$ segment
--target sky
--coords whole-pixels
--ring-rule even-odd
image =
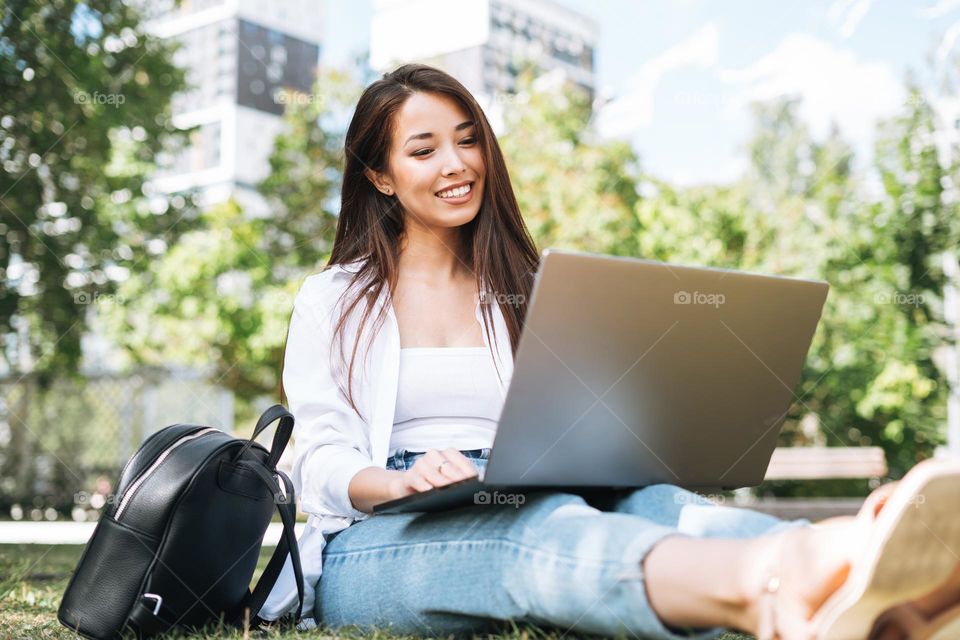
[[[960,49],[960,0],[553,0],[594,19],[599,29],[595,67],[599,94],[609,99],[598,114],[598,128],[604,136],[628,139],[640,155],[644,170],[679,184],[729,181],[746,166],[744,146],[751,132],[749,101],[793,94],[802,98],[801,115],[816,135],[824,135],[833,121],[853,146],[862,165],[869,163],[877,122],[903,110],[908,76],[929,87]],[[326,0],[322,59],[325,64],[344,64],[369,45],[369,24],[375,10],[369,0],[349,2]]]

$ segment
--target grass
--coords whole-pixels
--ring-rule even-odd
[[[0,640],[25,640],[72,639],[78,637],[57,621],[56,614],[63,592],[84,547],[73,545],[0,545]],[[286,631],[270,631],[262,637],[274,639],[331,638],[383,640],[395,640],[401,636],[385,632],[365,633],[350,629],[331,631],[323,628],[301,633],[291,629]],[[537,637],[546,640],[573,640],[592,637],[524,624],[508,634],[486,637],[492,640],[530,640]],[[174,637],[196,640],[230,639],[241,640],[244,636],[240,632],[213,629],[203,633]],[[729,633],[720,640],[750,640],[751,636]],[[269,549],[261,555],[259,571],[263,568],[273,549]]]

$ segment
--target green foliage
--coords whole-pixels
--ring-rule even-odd
[[[178,364],[205,369],[213,380],[236,393],[243,422],[254,413],[251,402],[264,394],[277,395],[282,356],[293,299],[303,278],[319,269],[329,255],[336,226],[335,208],[342,168],[343,133],[338,124],[346,107],[355,104],[360,89],[348,75],[332,70],[321,75],[312,94],[287,94],[284,130],[276,139],[270,161],[271,173],[259,186],[269,205],[270,217],[254,217],[233,201],[208,209],[199,220],[199,228],[184,235],[168,253],[132,276],[119,290],[126,302],[108,312],[110,331],[138,364]]]
[[[289,270],[289,275],[298,276],[326,261],[332,246],[336,225],[343,156],[345,126],[342,122],[345,111],[355,105],[361,89],[351,76],[334,68],[322,72],[311,95],[293,94],[287,102],[285,113],[285,131],[276,138],[270,160],[270,174],[259,184],[259,190],[270,202],[275,224],[270,226],[270,253]]]
[[[146,174],[154,168],[154,159],[163,149],[172,149],[179,136],[170,121],[170,96],[184,88],[184,73],[172,64],[173,46],[144,32],[137,6],[118,0],[32,2],[11,0],[3,3],[0,16],[0,208],[0,333],[6,337],[3,355],[11,369],[59,376],[76,370],[80,360],[80,337],[86,327],[88,305],[111,300],[117,282],[176,239],[179,221],[190,209],[187,198],[150,198],[142,191]],[[28,349],[10,341],[18,327]]]
[[[505,106],[505,131],[500,140],[520,207],[527,224],[540,247],[564,247],[601,252],[612,245],[629,244],[635,240],[636,225],[629,224],[630,212],[639,199],[636,189],[639,167],[638,158],[625,142],[604,142],[595,139],[589,126],[590,106],[584,94],[570,86],[539,87],[533,80],[533,71],[529,70],[521,76],[519,93]]]
[[[943,343],[941,253],[957,248],[960,232],[955,203],[948,195],[951,169],[943,167],[933,144],[933,118],[922,99],[908,101],[903,114],[881,127],[875,167],[880,187],[874,189],[868,173],[856,167],[853,151],[836,130],[817,140],[799,119],[797,101],[783,100],[754,106],[754,131],[746,150],[751,165],[746,177],[730,185],[678,187],[640,172],[638,157],[625,142],[599,140],[594,134],[586,95],[569,85],[537,81],[529,71],[505,107],[506,132],[500,137],[521,209],[539,245],[828,280],[832,288],[783,432],[782,444],[881,445],[896,476],[943,442],[945,383],[932,351]],[[287,99],[286,131],[276,140],[270,175],[259,187],[270,204],[270,219],[250,217],[233,202],[209,210],[167,253],[133,275],[120,291],[127,303],[108,312],[114,330],[137,362],[206,365],[214,378],[240,394],[241,401],[275,390],[292,298],[305,274],[315,271],[328,256],[334,232],[344,128],[360,84],[348,75],[330,71],[320,77],[314,94]]]
[[[232,201],[207,210],[200,218],[202,228],[184,234],[162,259],[153,262],[148,271],[131,278],[120,287],[119,293],[127,303],[111,307],[104,314],[106,324],[138,365],[178,365],[195,367],[206,372],[218,383],[238,393],[241,398],[266,392],[278,383],[279,359],[297,281],[278,277],[278,256],[266,252],[262,247],[272,220],[245,217],[238,205]]]
[[[638,256],[686,264],[697,264],[800,277],[827,279],[833,287],[783,431],[781,444],[841,444],[854,445],[878,443],[880,427],[870,429],[856,411],[851,395],[864,388],[877,373],[871,366],[877,349],[868,347],[868,341],[885,342],[890,338],[889,330],[881,336],[864,331],[864,326],[875,321],[874,288],[864,286],[876,273],[861,264],[853,249],[861,240],[857,232],[859,222],[847,214],[857,186],[849,175],[850,153],[836,137],[820,145],[812,141],[793,113],[795,105],[777,104],[757,108],[757,132],[749,150],[753,162],[749,176],[731,186],[706,186],[677,189],[657,180],[647,179],[657,192],[644,200],[635,210],[641,225]]]
[[[884,192],[870,192],[867,172],[855,170],[854,154],[835,128],[822,140],[815,139],[798,117],[799,102],[789,99],[754,106],[754,132],[746,149],[751,163],[747,176],[731,185],[678,188],[648,175],[636,176],[637,158],[617,144],[591,141],[587,106],[573,93],[556,88],[537,91],[528,84],[508,107],[508,130],[502,140],[522,209],[539,246],[561,246],[573,249],[827,280],[832,288],[782,435],[781,444],[879,445],[885,448],[893,475],[899,475],[944,441],[946,387],[943,374],[933,363],[933,350],[943,342],[941,253],[960,244],[956,206],[943,196],[948,177],[933,145],[933,116],[921,97],[907,101],[904,114],[881,126],[876,161]],[[783,484],[781,490],[792,493],[805,489]],[[644,198],[636,197],[636,184],[643,185]],[[832,491],[828,482],[820,490]]]

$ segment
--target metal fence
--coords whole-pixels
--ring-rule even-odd
[[[56,380],[44,388],[36,377],[28,376],[0,380],[0,518],[43,520],[70,518],[77,520],[95,519],[104,503],[111,498],[111,487],[124,463],[150,434],[174,422],[189,422],[213,426],[228,432],[233,431],[234,401],[232,392],[212,384],[196,371],[145,369],[122,375],[95,375],[76,380]]]

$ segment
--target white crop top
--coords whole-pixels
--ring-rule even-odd
[[[498,386],[495,368],[488,347],[412,347],[400,349],[400,367],[393,429],[388,450],[391,457],[400,447],[414,451],[454,447],[461,450],[491,448],[504,400]]]

